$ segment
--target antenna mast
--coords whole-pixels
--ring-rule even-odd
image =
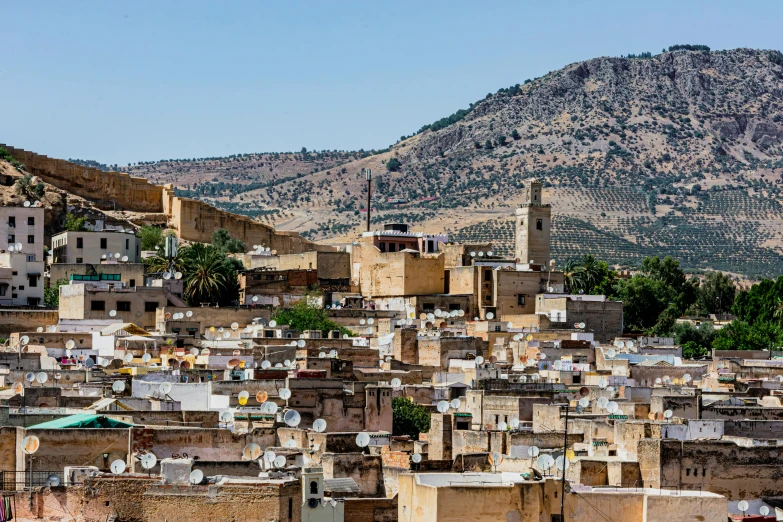
[[[372,179],[372,170],[366,168],[362,170],[367,181],[367,220],[366,231],[370,233],[371,227],[371,201]]]
[[[564,513],[565,489],[565,476],[567,464],[567,458],[566,454],[567,450],[567,439],[568,419],[569,403],[567,402],[565,406],[565,417],[564,440],[562,461],[563,465],[562,473],[561,496],[560,518],[561,522],[565,522]]]

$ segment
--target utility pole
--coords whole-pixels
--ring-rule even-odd
[[[372,170],[365,168],[363,172],[367,181],[367,220],[366,231],[369,232],[371,231],[371,202],[372,180]]]
[[[560,518],[560,522],[565,522],[564,513],[565,489],[565,476],[567,464],[567,458],[566,454],[567,450],[567,439],[568,419],[569,403],[567,402],[565,406],[565,424],[564,433],[563,454],[562,458],[563,458],[562,480],[561,489],[561,501]]]

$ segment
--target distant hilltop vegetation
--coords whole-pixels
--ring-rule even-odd
[[[718,269],[754,277],[772,276],[783,273],[780,182],[783,129],[783,56],[779,51],[744,49],[712,51],[705,45],[674,45],[659,54],[643,52],[620,57],[602,57],[580,62],[500,90],[443,119],[430,123],[383,151],[357,152],[322,151],[175,162],[169,161],[146,163],[130,167],[131,174],[175,182],[187,195],[317,239],[348,239],[361,229],[366,198],[366,184],[360,169],[374,169],[373,222],[403,221],[419,229],[436,228],[463,240],[496,240],[501,251],[510,247],[507,220],[520,200],[521,181],[534,176],[544,181],[548,200],[553,202],[553,253],[562,261],[591,252],[613,263],[636,266],[645,254],[672,255],[690,269]]]

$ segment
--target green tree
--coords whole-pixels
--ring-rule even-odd
[[[224,229],[218,229],[213,234],[211,238],[211,244],[220,251],[227,253],[245,253],[245,246],[243,242],[237,238],[231,237],[228,231]]]
[[[686,359],[694,359],[700,357],[706,356],[710,353],[709,349],[693,341],[688,341],[682,345],[682,357]]]
[[[710,272],[704,279],[700,285],[696,301],[697,307],[705,313],[725,313],[731,310],[736,294],[736,287],[729,277],[721,272]]]
[[[314,294],[308,294],[305,299],[300,300],[290,308],[278,308],[272,318],[279,324],[288,324],[292,329],[300,331],[311,330],[318,330],[326,332],[334,330],[338,330],[343,334],[353,335],[351,331],[341,326],[329,318],[327,312],[322,308],[313,304],[309,298]]]
[[[490,150],[494,148],[493,147],[491,140],[487,139],[485,142],[484,147],[486,150]]]
[[[776,349],[783,344],[783,331],[779,325],[769,322],[758,321],[752,324],[739,320],[734,320],[717,332],[713,345],[716,350],[767,350]]]
[[[18,195],[32,199],[42,199],[45,193],[45,186],[43,182],[33,183],[33,176],[30,174],[26,174],[18,179],[15,184],[15,189]]]
[[[623,303],[624,322],[627,330],[639,332],[653,328],[657,323],[662,312],[667,309],[669,303],[666,297],[669,293],[662,282],[638,274],[631,278],[619,280],[616,286],[616,295]]]
[[[70,283],[67,279],[59,279],[44,289],[44,306],[57,307],[59,306],[59,287]]]
[[[407,435],[416,440],[421,432],[428,432],[430,428],[430,415],[426,408],[413,402],[409,397],[396,397],[392,399],[393,417],[393,435]]]
[[[64,227],[66,231],[86,231],[86,217],[76,217],[74,214],[68,213],[65,220]]]
[[[226,305],[236,303],[238,296],[238,281],[236,267],[233,261],[229,259],[223,251],[213,246],[200,243],[196,243],[180,249],[179,254],[185,296],[189,304],[194,305],[202,303],[217,303],[221,305]]]
[[[395,157],[390,158],[386,163],[387,170],[391,172],[396,172],[400,170],[402,164],[401,163],[399,159]]]
[[[507,140],[506,136],[502,135],[501,135],[496,138],[496,142],[498,146],[505,146],[507,142]]]
[[[514,129],[511,134],[512,139],[516,141],[520,139],[521,139],[521,137],[517,129]]]
[[[161,249],[164,247],[164,237],[162,229],[159,227],[147,225],[142,225],[140,229],[141,247],[142,250],[149,251],[155,250],[156,248]]]

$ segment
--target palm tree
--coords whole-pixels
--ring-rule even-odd
[[[230,301],[235,293],[237,284],[236,273],[227,262],[225,254],[211,245],[198,243],[182,248],[179,256],[182,262],[184,293],[188,301],[192,304],[207,302],[223,302]]]
[[[566,285],[566,292],[573,293],[583,288],[584,284],[583,279],[583,268],[577,261],[572,259],[567,262],[563,268],[565,287]]]

